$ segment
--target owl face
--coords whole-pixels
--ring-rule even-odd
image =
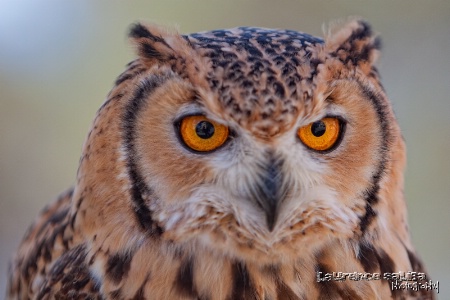
[[[275,260],[284,259],[304,249],[311,252],[336,238],[348,239],[356,235],[362,235],[371,224],[374,214],[370,204],[379,201],[380,179],[386,170],[392,145],[403,148],[396,124],[385,121],[393,118],[391,109],[380,85],[374,63],[379,43],[365,23],[355,21],[329,34],[325,41],[295,31],[243,28],[215,31],[183,36],[153,27],[133,26],[130,35],[140,55],[119,78],[114,93],[120,94],[124,112],[120,121],[122,132],[118,160],[125,165],[131,180],[124,189],[130,188],[135,216],[141,225],[171,243],[188,248],[206,247],[233,257]],[[382,215],[376,222],[385,222]]]

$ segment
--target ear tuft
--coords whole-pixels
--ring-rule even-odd
[[[150,38],[154,37],[150,34],[150,32],[146,27],[139,23],[136,23],[131,26],[128,37],[129,36],[131,38],[136,38],[134,39],[143,38]]]
[[[360,19],[353,18],[345,22],[338,22],[331,25],[325,35],[325,48],[331,55],[337,57],[345,64],[351,63],[356,66],[358,65],[371,66],[375,63],[379,55],[379,51],[381,47],[381,40],[372,30],[370,25],[366,22]]]
[[[128,36],[137,49],[137,54],[143,59],[152,63],[164,62],[174,57],[175,54],[173,45],[170,43],[175,43],[179,38],[179,34],[172,32],[156,25],[147,25],[145,26],[140,23],[136,23],[131,26]]]

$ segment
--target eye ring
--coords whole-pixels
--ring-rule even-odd
[[[225,144],[230,134],[228,127],[210,119],[203,115],[188,115],[181,118],[176,124],[176,126],[180,140],[188,149],[197,153],[208,153],[213,151]]]
[[[301,142],[309,149],[322,153],[327,153],[336,149],[339,145],[342,139],[345,128],[346,122],[342,118],[334,116],[327,116],[320,120],[309,124],[298,129],[297,135]]]

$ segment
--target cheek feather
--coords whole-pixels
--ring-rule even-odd
[[[211,177],[208,165],[205,162],[205,158],[198,154],[194,154],[183,148],[176,136],[175,128],[173,124],[173,117],[177,112],[176,108],[191,101],[191,97],[186,97],[185,93],[190,91],[188,86],[179,86],[175,83],[169,85],[164,89],[160,91],[156,91],[148,101],[152,105],[147,105],[141,113],[142,115],[139,126],[139,130],[140,134],[137,140],[137,146],[140,149],[141,171],[146,180],[155,190],[158,195],[170,202],[185,198],[191,193],[193,188],[205,182]],[[166,106],[168,104],[157,100],[161,98],[167,98],[168,102],[172,102],[172,106]]]

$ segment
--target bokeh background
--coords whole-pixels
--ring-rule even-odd
[[[413,241],[435,281],[440,280],[440,299],[450,299],[450,82],[450,1],[385,0],[381,1],[298,1],[243,0],[223,1],[204,0],[128,1],[35,1],[31,0],[11,1],[0,0],[0,298],[5,288],[8,260],[17,247],[26,229],[41,208],[74,182],[81,147],[96,111],[103,101],[115,78],[134,56],[125,36],[128,26],[139,19],[178,27],[182,33],[245,25],[294,29],[318,35],[322,34],[322,25],[332,20],[357,15],[367,19],[382,36],[384,47],[379,67],[386,90],[392,101],[408,147],[408,162],[405,191]]]

